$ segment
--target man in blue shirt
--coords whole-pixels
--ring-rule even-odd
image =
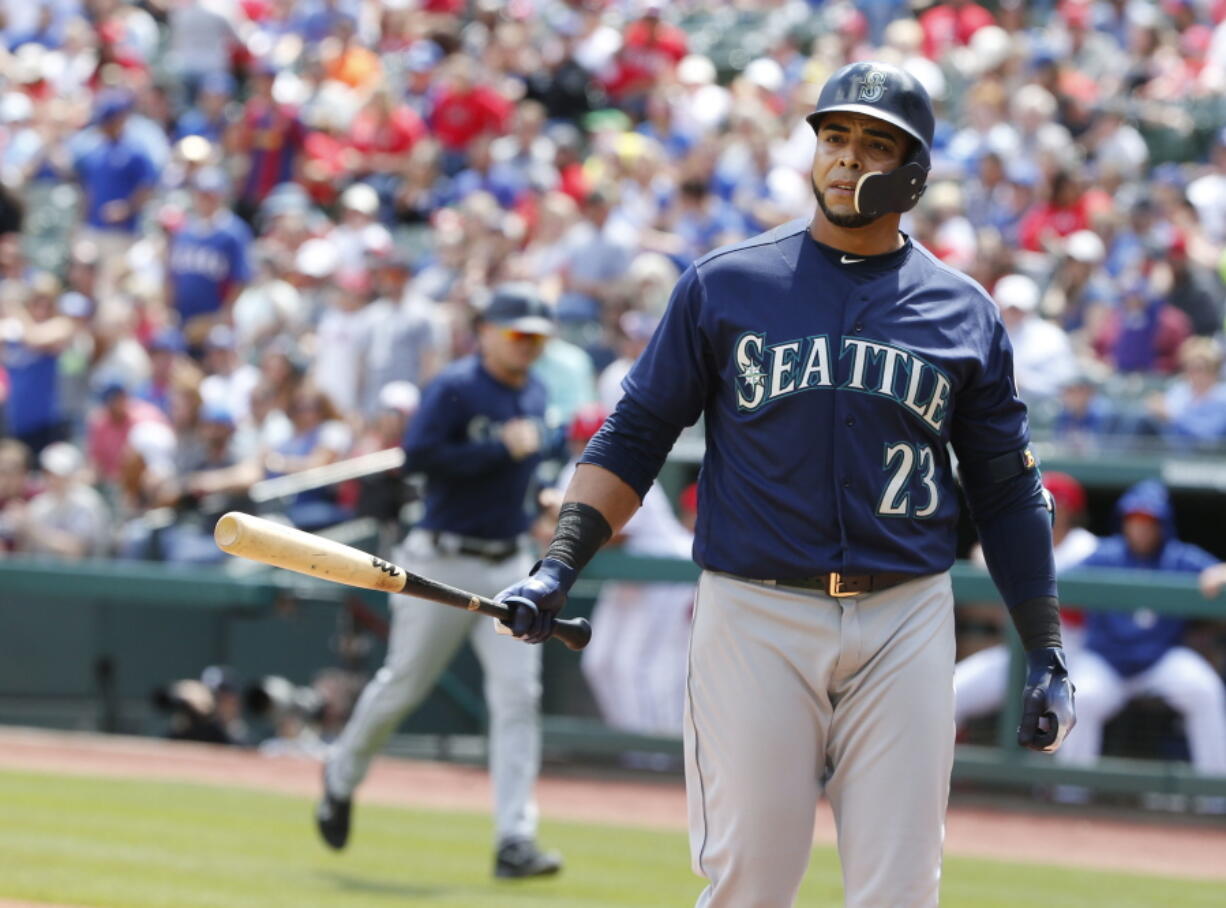
[[[395,560],[436,581],[491,594],[528,570],[533,560],[527,533],[535,512],[533,488],[537,467],[544,457],[563,457],[563,431],[546,424],[546,387],[529,371],[554,328],[549,311],[531,285],[507,284],[496,289],[479,323],[479,353],[450,364],[427,386],[404,439],[406,472],[426,475],[425,515],[397,550]],[[540,650],[496,633],[493,623],[475,614],[395,594],[391,599],[392,624],[385,664],[363,691],[350,720],[326,761],[323,796],[316,813],[318,829],[330,848],[342,848],[348,839],[352,795],[365,776],[371,761],[401,720],[424,699],[465,639],[471,643],[483,667],[490,718],[490,766],[494,795],[497,851],[494,870],[498,877],[517,878],[554,874],[562,867],[558,854],[541,852],[535,844],[537,813],[532,794],[540,765]]]
[[[585,450],[566,493],[554,538],[532,575],[499,594],[514,610],[511,629],[529,643],[546,640],[579,570],[637,509],[680,431],[703,417],[707,442],[699,485],[694,557],[702,567],[692,625],[684,737],[693,865],[710,882],[697,901],[702,908],[793,905],[809,860],[817,799],[829,796],[837,825],[847,905],[936,906],[953,741],[953,602],[948,570],[955,558],[958,511],[951,446],[989,567],[1022,638],[1029,662],[1018,742],[1038,750],[1055,750],[1073,723],[1072,697],[1061,647],[1050,521],[1028,436],[1026,412],[1013,383],[1012,350],[995,305],[981,287],[899,233],[900,215],[917,203],[927,177],[935,125],[931,102],[916,79],[892,65],[865,62],[847,65],[828,80],[808,121],[818,139],[811,174],[816,214],[701,257],[682,274],[656,335],[626,377],[621,402]]]
[[[210,73],[202,78],[196,103],[179,117],[175,125],[174,136],[175,142],[191,135],[202,136],[218,148],[223,146],[227,130],[235,118],[228,109],[232,101],[235,85],[233,77],[226,73]]]
[[[170,303],[177,312],[184,332],[190,344],[197,345],[230,306],[251,278],[248,250],[252,240],[251,229],[224,204],[227,188],[226,178],[219,169],[205,169],[196,174],[193,183],[193,208],[184,226],[172,238],[169,251],[169,273]]]
[[[1186,620],[1144,609],[1132,612],[1090,612],[1087,616],[1085,647],[1076,662],[1078,729],[1060,753],[1060,761],[1077,765],[1093,763],[1101,749],[1103,727],[1133,697],[1147,693],[1161,697],[1183,716],[1193,766],[1202,773],[1226,776],[1226,689],[1220,676],[1202,656],[1182,643]],[[1176,538],[1173,509],[1165,486],[1157,480],[1145,480],[1130,488],[1115,506],[1121,532],[1103,541],[1082,566],[1126,568],[1197,575],[1205,598],[1217,597],[1226,582],[1226,564],[1199,547]],[[1226,814],[1226,798],[1199,801],[1204,809]]]
[[[131,95],[117,88],[101,92],[95,107],[94,120],[99,134],[98,141],[89,144],[74,159],[74,171],[84,191],[85,205],[83,238],[93,241],[99,248],[98,296],[108,296],[125,265],[126,254],[138,236],[140,214],[158,181],[158,170],[149,152],[125,133],[125,124],[134,104]]]

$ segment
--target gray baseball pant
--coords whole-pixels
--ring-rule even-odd
[[[698,908],[784,908],[794,903],[810,857],[817,803],[824,790],[834,810],[846,905],[865,908],[929,908],[937,905],[945,818],[954,745],[952,674],[955,654],[952,591],[948,573],[924,577],[875,594],[837,599],[816,591],[774,586],[706,571],[700,579],[691,638],[684,742],[692,859],[695,871],[710,882],[697,901]]]
[[[491,617],[401,595],[391,595],[392,624],[385,663],[364,689],[343,732],[331,749],[326,769],[328,788],[339,797],[351,796],[366,775],[371,762],[406,715],[425,699],[466,638],[471,642],[483,669],[485,702],[489,711],[490,772],[494,799],[496,841],[536,837],[538,815],[533,793],[540,766],[541,647],[525,644],[512,637],[497,634]],[[414,530],[394,553],[394,561],[425,577],[490,597],[528,574],[534,561],[527,550],[496,564],[478,557],[437,553],[424,533]]]

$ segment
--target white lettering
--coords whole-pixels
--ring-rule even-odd
[[[810,339],[810,345],[807,357],[798,383],[800,388],[823,387],[831,387],[833,383],[830,373],[829,358],[829,346],[827,336],[817,336]]]
[[[771,362],[769,399],[796,390],[797,386],[794,381],[791,369],[799,355],[800,344],[797,340],[773,346],[769,348]]]
[[[939,433],[946,414],[950,385],[945,376],[934,370],[936,381],[932,397],[922,417],[924,421],[935,431]]]
[[[919,402],[918,397],[925,368],[924,362],[917,357],[911,355],[908,359],[908,366],[910,374],[905,398],[903,402],[904,406],[922,418],[925,405]]]
[[[905,352],[888,346],[883,346],[884,360],[881,371],[881,380],[876,391],[880,393],[892,397],[896,397],[894,390],[894,382],[898,361],[907,355]]]
[[[852,390],[865,390],[864,381],[864,372],[869,352],[876,354],[884,349],[883,345],[869,341],[853,338],[844,338],[844,354],[849,347],[855,352],[851,372],[851,378],[845,387]]]

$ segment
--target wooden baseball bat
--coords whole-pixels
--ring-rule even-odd
[[[506,622],[510,620],[514,610],[502,603],[422,577],[371,554],[329,539],[242,512],[230,511],[219,519],[214,530],[214,539],[220,549],[230,554],[319,578],[352,586],[409,595],[487,615]],[[590,641],[591,629],[586,618],[556,619],[552,634],[572,650],[581,650]]]

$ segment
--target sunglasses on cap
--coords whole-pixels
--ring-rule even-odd
[[[503,336],[512,341],[519,342],[530,341],[543,343],[547,340],[548,335],[534,332],[524,331],[512,328],[505,328],[501,330]]]

